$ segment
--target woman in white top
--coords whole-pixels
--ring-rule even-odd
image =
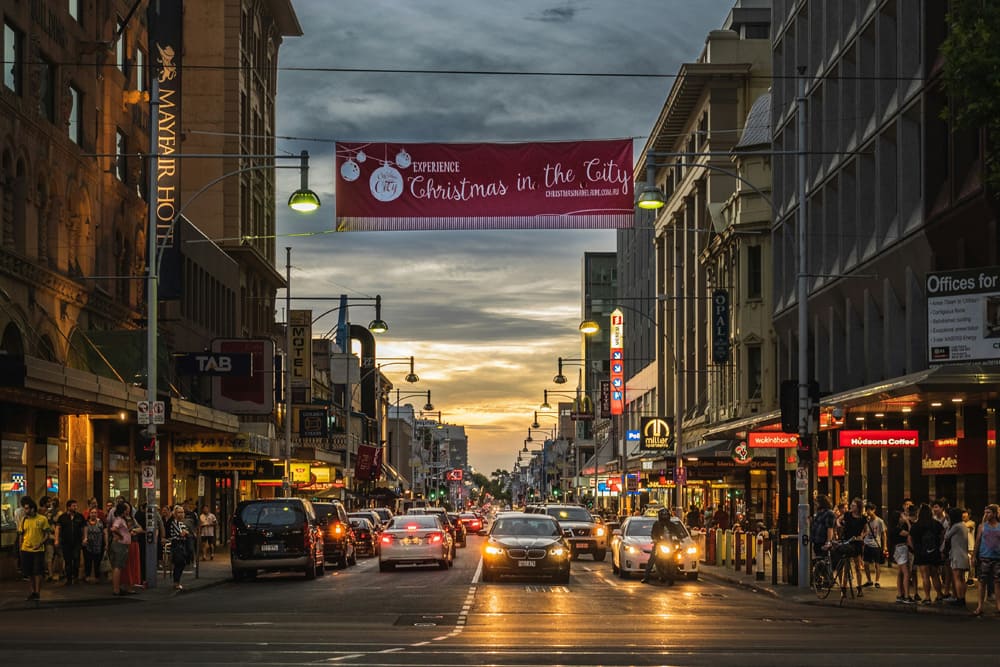
[[[201,542],[201,560],[209,560],[214,559],[216,528],[218,524],[218,519],[214,514],[210,512],[209,507],[205,504],[199,517],[199,535]]]

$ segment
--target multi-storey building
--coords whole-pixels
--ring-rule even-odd
[[[161,52],[149,46],[146,11],[132,2],[61,3],[2,0],[4,71],[0,94],[0,371],[0,431],[2,435],[2,549],[13,543],[12,511],[23,493],[61,497],[138,498],[139,468],[132,451],[141,433],[136,421],[137,404],[145,399],[145,289],[149,189],[146,154],[150,152],[150,75],[167,72],[183,81],[183,113],[156,125],[174,152],[274,153],[272,136],[277,52],[283,36],[301,34],[289,0],[188,3],[182,24],[183,48]],[[282,282],[274,268],[273,169],[253,171],[254,182],[223,178],[220,192],[199,190],[209,182],[245,165],[235,159],[182,167],[174,233],[176,251],[161,276],[159,389],[166,406],[157,472],[161,503],[195,497],[199,458],[225,459],[233,453],[253,467],[272,455],[268,438],[276,418],[274,404],[257,418],[272,426],[248,433],[236,415],[212,407],[209,382],[176,375],[171,354],[204,350],[214,337],[273,337],[274,294]],[[225,483],[209,484],[206,497],[221,500],[212,490],[226,489],[226,503],[256,491],[250,482],[220,465],[201,471]],[[252,236],[260,238],[225,250],[214,239]],[[240,200],[240,189],[262,193],[253,209]],[[183,70],[182,57],[208,67]],[[273,375],[265,390],[273,399]]]

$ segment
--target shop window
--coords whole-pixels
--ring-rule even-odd
[[[27,475],[27,468],[25,464],[25,443],[17,441],[3,440],[0,444],[0,549],[12,549],[15,542],[16,531],[15,512],[19,506],[21,498],[26,494]]]
[[[60,491],[60,480],[59,475],[61,446],[57,443],[47,442],[49,443],[37,443],[33,446],[34,462],[34,477],[33,481],[34,491],[34,496],[36,500],[44,496],[57,497]]]

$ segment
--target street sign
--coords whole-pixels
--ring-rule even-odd
[[[164,401],[153,401],[152,406],[152,423],[160,425],[165,424],[165,405]]]
[[[463,469],[454,469],[446,472],[446,477],[448,481],[463,481]]]
[[[149,408],[149,401],[137,401],[137,423],[140,425],[147,425],[150,423]]]
[[[197,496],[200,498],[206,495],[206,476],[200,473],[197,477]]]
[[[796,468],[796,491],[805,491],[808,487],[808,469],[804,467]]]
[[[153,465],[143,465],[141,471],[141,478],[142,488],[147,489],[155,489],[155,470]]]

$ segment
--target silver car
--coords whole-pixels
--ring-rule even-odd
[[[383,572],[391,570],[401,564],[437,564],[441,570],[453,566],[453,539],[437,515],[406,515],[394,517],[380,535],[379,568]]]

